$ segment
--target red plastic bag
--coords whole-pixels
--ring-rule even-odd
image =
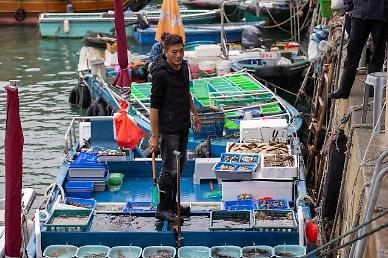
[[[118,146],[123,147],[134,149],[135,149],[137,145],[138,145],[142,138],[146,136],[146,133],[138,127],[136,125],[133,121],[129,118],[125,109],[121,109],[119,110],[120,114],[119,115],[114,117],[114,124],[116,132],[116,139]]]

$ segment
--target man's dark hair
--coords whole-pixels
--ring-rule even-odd
[[[163,47],[164,49],[168,49],[169,47],[174,45],[181,44],[183,45],[183,40],[181,36],[179,35],[174,34],[170,34],[166,36],[163,42]]]

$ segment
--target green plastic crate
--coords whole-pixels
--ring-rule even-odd
[[[281,113],[282,111],[281,106],[280,108],[279,104],[275,103],[273,104],[271,104],[260,107],[260,110],[262,114],[266,115],[270,114],[274,114]]]
[[[46,227],[47,231],[87,231],[90,226],[92,220],[93,214],[93,210],[91,209],[75,209],[63,210],[57,209],[52,212],[49,218],[45,223],[44,226]],[[78,220],[79,221],[81,217],[85,217],[86,219],[84,223],[62,224],[54,224],[56,219],[61,217],[64,218],[74,218]]]

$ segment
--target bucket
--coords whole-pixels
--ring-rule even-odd
[[[216,75],[216,62],[212,61],[203,61],[199,63],[199,76],[202,77],[211,77]]]
[[[231,68],[231,64],[230,61],[226,60],[223,60],[216,63],[216,65],[217,75],[220,76],[224,75],[230,72]]]
[[[320,0],[320,8],[321,16],[327,18],[328,18],[332,15],[331,4],[331,0]]]

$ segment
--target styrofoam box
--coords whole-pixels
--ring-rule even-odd
[[[216,57],[221,56],[221,47],[218,45],[208,44],[210,45],[203,44],[205,45],[200,45],[195,47],[195,55],[197,58],[202,57]]]
[[[214,165],[219,162],[220,158],[196,158],[195,161],[195,169],[193,177],[194,179],[194,184],[199,184],[201,179],[217,179],[217,178],[214,171],[213,170]]]
[[[293,178],[298,177],[298,162],[297,157],[296,155],[292,155],[293,159],[294,159],[293,166],[291,167],[265,167],[264,164],[264,158],[268,156],[274,156],[276,155],[268,154],[262,154],[261,157],[261,166],[259,171],[257,172],[259,173],[261,178]]]
[[[107,50],[105,50],[105,54],[104,65],[107,66],[113,66],[117,64],[118,64],[118,56],[117,52],[113,53],[111,53]],[[128,63],[130,63],[131,57],[131,53],[128,49],[127,51]]]
[[[272,197],[274,199],[280,199],[293,200],[293,180],[281,180],[277,181],[273,180],[251,180],[249,181],[241,181],[237,182],[233,181],[222,181],[222,201],[229,201],[236,200],[238,195],[248,193],[252,194],[254,199],[259,199],[268,196]]]
[[[273,140],[273,135],[277,133],[277,139],[285,140],[288,138],[288,134],[287,130],[288,126],[287,120],[283,119],[261,119],[257,120],[240,120],[240,142],[253,142],[251,141],[258,142],[256,141],[267,142]]]
[[[79,140],[80,146],[83,146],[85,144],[85,140],[88,140],[91,136],[91,123],[89,122],[80,122],[79,127]]]

